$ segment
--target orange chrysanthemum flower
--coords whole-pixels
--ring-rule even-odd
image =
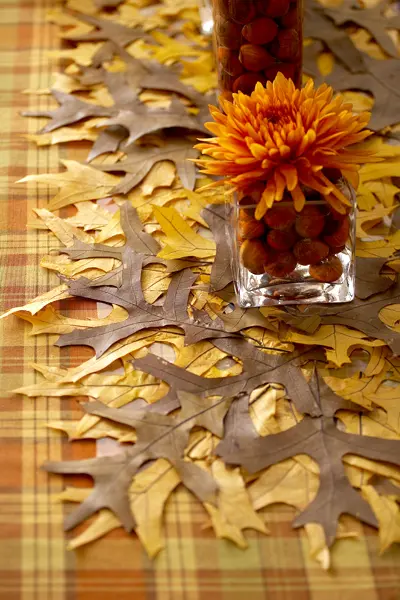
[[[237,190],[246,191],[259,182],[265,182],[265,187],[256,211],[257,218],[261,218],[274,202],[282,200],[286,191],[291,194],[296,210],[301,211],[305,203],[304,187],[312,188],[342,212],[349,200],[328,178],[324,169],[337,169],[356,187],[360,163],[366,162],[373,152],[357,145],[373,133],[365,129],[371,113],[364,112],[359,115],[352,114],[352,106],[339,95],[333,98],[333,89],[325,84],[316,89],[310,79],[303,89],[296,89],[292,82],[279,73],[273,83],[268,82],[266,88],[259,82],[250,97],[242,93],[233,94],[233,102],[220,98],[222,110],[210,105],[210,111],[214,121],[205,125],[216,137],[202,141],[196,147],[215,160],[198,160],[204,173],[224,177],[224,181],[217,181],[214,185],[229,183]]]

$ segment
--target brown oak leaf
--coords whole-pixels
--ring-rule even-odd
[[[143,464],[158,458],[165,458],[173,465],[184,485],[196,495],[201,501],[214,502],[218,486],[210,474],[195,464],[184,459],[184,451],[188,443],[191,430],[196,426],[205,427],[218,436],[223,435],[223,420],[231,402],[229,398],[215,400],[200,398],[183,392],[180,396],[181,412],[175,417],[169,417],[142,409],[132,413],[125,409],[110,408],[97,401],[82,405],[88,414],[105,418],[136,429],[137,443],[122,454],[76,461],[46,462],[43,468],[53,473],[88,474],[93,478],[95,483],[92,493],[79,507],[66,518],[65,529],[71,529],[101,509],[110,508],[128,531],[135,527],[135,521],[130,507],[129,496],[129,489],[133,479]]]
[[[170,387],[169,393],[157,403],[159,411],[167,414],[179,406],[178,391],[183,390],[200,395],[232,396],[236,397],[242,394],[249,396],[255,389],[268,383],[278,383],[285,386],[287,394],[292,400],[299,411],[316,416],[322,415],[321,408],[318,402],[318,396],[314,382],[307,383],[298,365],[301,360],[305,360],[308,352],[301,354],[290,354],[282,356],[268,355],[260,351],[251,344],[242,339],[226,338],[212,341],[214,345],[231,356],[236,356],[242,359],[244,371],[240,375],[216,378],[204,378],[187,371],[151,354],[134,361],[135,369],[141,370],[165,381]],[[327,392],[327,400],[336,410],[354,405],[337,396],[331,389],[325,385]]]
[[[90,117],[110,117],[116,114],[114,107],[105,107],[85,102],[77,97],[57,90],[52,90],[51,93],[60,105],[57,109],[53,110],[39,111],[26,111],[22,112],[22,116],[33,117],[46,117],[52,119],[41,129],[39,133],[47,133],[64,126],[69,125]]]
[[[137,101],[131,106],[130,110],[120,110],[117,115],[108,121],[108,125],[119,125],[124,127],[128,130],[129,134],[124,150],[144,135],[161,129],[174,128],[183,128],[195,131],[205,131],[204,127],[196,118],[189,116],[182,103],[174,96],[168,109],[150,109],[145,105]]]
[[[386,292],[394,283],[389,277],[385,277],[380,275],[381,270],[388,260],[387,258],[366,258],[356,257],[356,285],[355,290],[356,296],[362,300],[366,300],[375,294],[382,292]]]
[[[107,19],[102,19],[95,16],[68,10],[67,12],[77,19],[86,23],[96,28],[95,31],[79,35],[73,34],[68,35],[68,32],[64,33],[63,37],[75,42],[96,41],[110,41],[125,46],[137,40],[145,40],[149,42],[154,42],[153,38],[145,33],[141,28],[135,27],[128,27]]]
[[[370,507],[364,500],[351,486],[346,476],[342,459],[345,454],[353,454],[375,460],[385,461],[400,465],[400,443],[395,440],[349,434],[339,430],[331,413],[332,409],[325,410],[324,392],[320,390],[319,400],[324,416],[311,418],[307,415],[295,426],[285,431],[264,437],[258,436],[248,412],[248,400],[247,396],[232,404],[225,423],[225,437],[215,451],[226,463],[241,465],[250,473],[254,473],[299,454],[307,454],[318,463],[320,470],[320,485],[315,499],[294,520],[295,527],[311,523],[318,523],[324,528],[327,544],[331,545],[335,538],[339,518],[342,513],[350,514],[370,525],[377,526],[377,521]]]
[[[127,158],[124,160],[111,165],[98,165],[96,168],[103,171],[119,173],[124,172],[125,176],[112,192],[118,194],[126,194],[134,187],[139,184],[148,173],[154,165],[161,161],[172,161],[175,165],[183,186],[193,191],[196,177],[196,168],[194,163],[188,160],[197,157],[197,152],[193,147],[193,141],[184,137],[180,136],[167,139],[164,145],[160,147],[154,146],[130,146],[127,151]]]
[[[336,64],[333,70],[325,81],[337,91],[353,90],[360,90],[372,94],[374,98],[374,103],[371,114],[371,119],[368,125],[369,128],[375,131],[379,131],[387,127],[397,124],[400,120],[398,108],[400,97],[400,88],[398,84],[399,72],[399,60],[395,59],[381,60],[377,60],[365,55],[364,60],[366,67],[365,72],[361,73],[350,73],[340,65]]]
[[[304,21],[304,36],[314,39],[322,41],[335,56],[353,73],[365,72],[364,55],[356,47],[345,31],[335,26],[332,21],[324,12],[324,8],[320,4],[314,0],[307,0],[305,8]]]
[[[373,338],[384,340],[395,355],[400,354],[400,334],[386,326],[379,318],[379,313],[383,308],[392,304],[400,303],[400,282],[392,283],[388,290],[374,295],[365,300],[357,298],[346,304],[339,304],[328,307],[322,305],[308,306],[298,308],[286,307],[285,311],[291,316],[290,325],[301,330],[304,319],[313,315],[315,318],[307,333],[314,333],[321,324],[328,325],[342,325],[356,329]]]
[[[230,207],[223,204],[221,205],[210,205],[202,211],[202,216],[208,225],[213,235],[214,240],[216,244],[216,255],[212,266],[210,284],[210,292],[220,291],[232,282],[233,278],[232,265],[232,252],[227,230],[227,226],[230,216]]]
[[[385,52],[393,57],[398,57],[399,54],[394,43],[388,34],[388,30],[396,30],[400,29],[400,16],[386,17],[383,13],[389,4],[388,0],[384,0],[371,8],[361,8],[359,4],[353,0],[345,0],[338,8],[326,7],[320,9],[339,26],[349,23],[354,23],[360,27],[366,29]]]

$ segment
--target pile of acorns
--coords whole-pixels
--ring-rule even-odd
[[[279,71],[300,85],[301,73],[302,24],[302,13],[301,0],[214,0],[215,35],[220,87],[228,98],[230,93],[241,91],[246,94],[250,94],[259,80],[264,86],[267,80],[273,81]]]
[[[309,275],[315,280],[326,283],[333,282],[339,279],[343,271],[341,260],[337,255],[344,250],[350,233],[350,220],[348,215],[338,213],[326,203],[307,203],[299,214],[290,203],[276,204],[266,212],[263,220],[257,220],[254,215],[255,209],[251,197],[247,196],[240,201],[238,224],[238,241],[240,248],[240,261],[247,270],[256,275],[267,274],[274,278],[286,278],[300,265],[309,267]]]

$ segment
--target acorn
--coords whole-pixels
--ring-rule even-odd
[[[248,70],[257,72],[262,71],[270,66],[275,62],[273,57],[261,46],[252,44],[243,44],[240,48],[239,58],[244,67]]]
[[[236,78],[233,84],[232,91],[236,93],[240,91],[248,95],[252,93],[258,81],[265,85],[266,79],[262,73],[245,73]]]
[[[328,232],[330,233],[324,236],[324,241],[332,247],[339,247],[343,246],[346,242],[349,236],[350,228],[350,224],[349,219],[350,218],[346,217],[341,220],[332,221],[331,225],[335,225],[334,229]]]
[[[323,230],[325,225],[325,217],[316,205],[306,205],[296,218],[295,228],[298,235],[304,238],[315,238],[319,236]]]
[[[288,251],[283,251],[274,253],[272,260],[265,265],[265,272],[274,277],[282,278],[287,276],[292,273],[296,266],[296,260],[292,252]]]
[[[258,239],[253,239],[251,240],[247,239],[242,244],[240,248],[240,258],[242,265],[252,273],[258,275],[265,273],[265,267],[270,259],[270,255],[264,243]]]
[[[247,0],[228,0],[229,9],[229,13],[233,21],[241,24],[245,24],[249,22],[255,17],[256,11],[254,3]]]
[[[323,260],[329,255],[329,246],[320,240],[304,239],[296,243],[293,249],[294,256],[296,257],[298,263],[302,265],[312,265],[320,263]]]
[[[271,44],[270,49],[272,55],[278,59],[284,61],[290,61],[295,59],[298,57],[300,48],[300,39],[297,30],[293,29],[284,29],[279,31],[277,36]]]
[[[299,10],[301,10],[297,7],[295,6],[289,10],[280,20],[281,25],[286,28],[295,28],[298,26],[300,19],[299,14]]]
[[[284,63],[280,62],[282,63],[277,63],[265,70],[265,75],[268,81],[273,81],[276,77],[279,72],[280,72],[288,79],[294,80],[296,71],[296,65],[292,63]]]
[[[316,265],[310,266],[309,271],[310,276],[316,280],[325,283],[331,283],[338,280],[341,276],[343,272],[342,264],[340,260],[337,256],[333,255],[334,256],[329,256],[326,260]]]
[[[293,206],[289,205],[274,205],[265,213],[264,219],[267,225],[273,229],[283,230],[288,229],[295,223],[296,219],[296,212]]]
[[[269,246],[275,250],[283,251],[291,249],[295,243],[297,239],[296,233],[293,227],[287,230],[283,230],[273,229],[268,232],[267,237],[267,242]]]
[[[216,36],[219,42],[224,46],[230,49],[239,49],[241,42],[241,34],[242,26],[239,24],[228,20],[218,15],[215,21]]]
[[[256,219],[244,209],[242,209],[239,214],[238,227],[239,234],[241,238],[246,239],[260,238],[265,232],[265,227],[263,222]]]
[[[217,51],[218,60],[223,69],[227,73],[231,76],[236,77],[241,74],[244,70],[243,66],[239,60],[239,57],[237,52],[224,46],[220,46]]]
[[[264,15],[272,18],[281,17],[285,15],[288,12],[290,4],[290,0],[269,0],[267,3],[266,0],[258,0],[257,5],[258,11]]]
[[[274,20],[267,17],[260,17],[245,25],[242,30],[242,36],[252,44],[258,44],[262,45],[271,42],[275,37],[278,31],[278,27]]]

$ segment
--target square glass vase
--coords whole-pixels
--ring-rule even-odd
[[[261,221],[257,221],[254,215],[256,206],[248,196],[240,200],[236,197],[230,211],[228,236],[231,242],[232,262],[235,289],[239,305],[246,308],[263,306],[323,303],[344,303],[354,300],[355,284],[355,192],[346,182],[347,195],[351,200],[351,207],[346,207],[346,214],[340,214],[323,199],[313,197],[307,200],[302,211],[295,213],[293,201],[283,201],[274,204]]]

